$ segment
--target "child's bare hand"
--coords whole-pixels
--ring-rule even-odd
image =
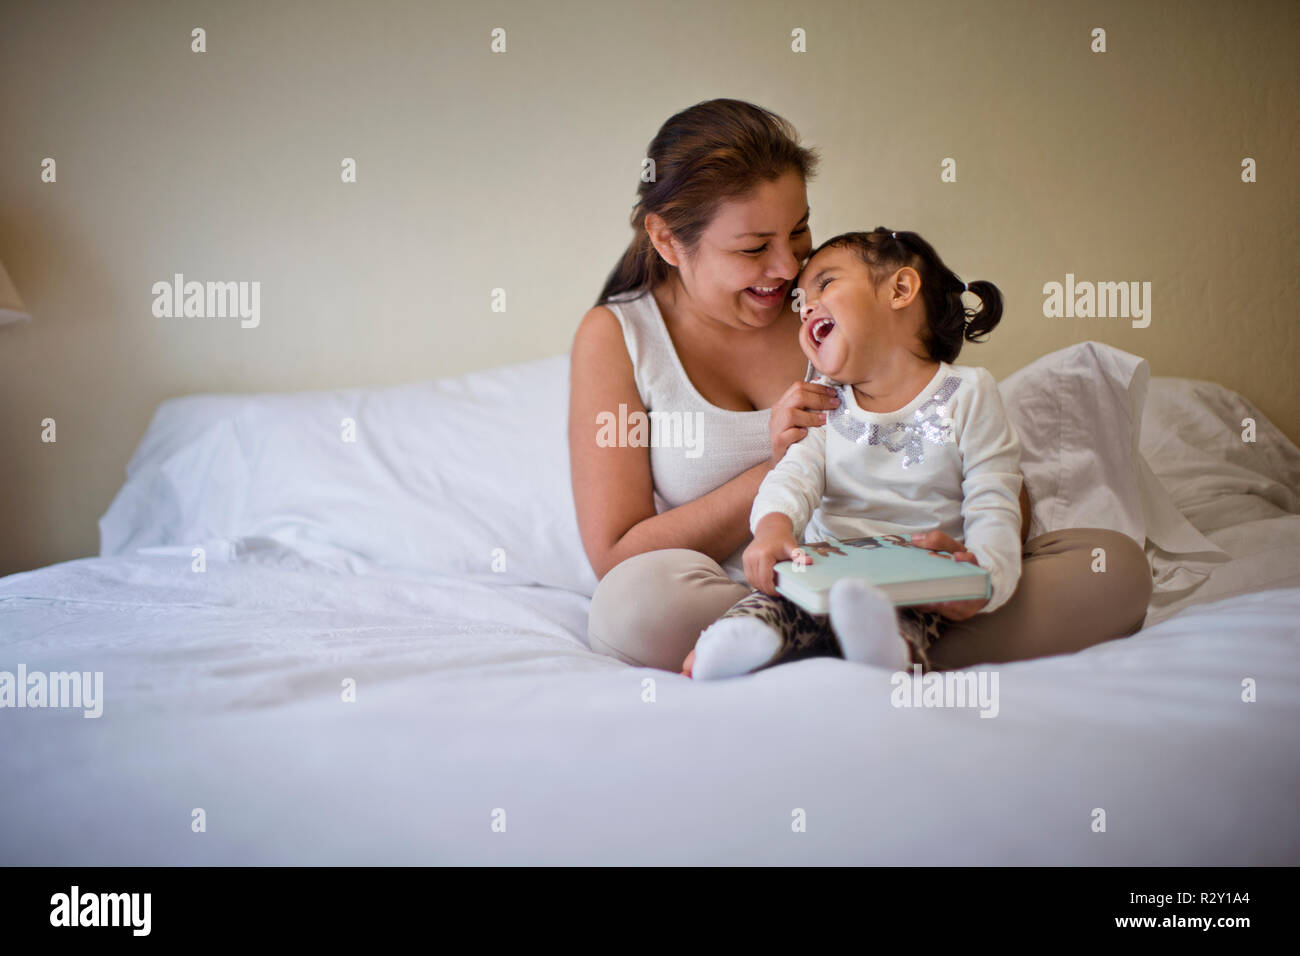
[[[689,677],[692,677],[692,672],[695,655],[695,651],[693,648],[685,659],[682,665],[682,675]]]
[[[775,533],[756,537],[746,549],[743,558],[746,577],[751,586],[771,596],[776,596],[773,566],[779,561],[792,560],[801,564],[810,564],[811,560],[791,534]]]
[[[942,531],[935,530],[911,536],[911,543],[915,546],[938,552],[942,551],[949,552],[952,560],[967,562],[979,566],[978,561],[973,553],[963,550],[963,545]],[[912,606],[916,610],[937,612],[949,620],[960,621],[970,618],[988,603],[988,597],[970,600],[934,603]]]

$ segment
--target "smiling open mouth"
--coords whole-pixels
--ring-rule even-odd
[[[819,346],[824,342],[831,332],[835,324],[833,320],[829,318],[821,318],[814,321],[810,329],[810,336],[815,346]]]
[[[784,298],[788,288],[788,283],[784,282],[776,286],[749,286],[745,291],[756,300],[768,304],[774,303]]]

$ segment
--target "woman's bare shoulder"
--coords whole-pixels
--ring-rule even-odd
[[[597,305],[587,311],[580,320],[574,336],[571,352],[573,362],[584,362],[590,359],[616,360],[619,354],[627,361],[628,355],[621,324],[612,310],[604,305]]]
[[[579,338],[596,338],[607,337],[616,331],[621,339],[621,326],[614,312],[607,305],[597,305],[588,310],[580,320],[575,335],[575,340]]]
[[[580,320],[572,343],[570,357],[570,378],[574,386],[581,388],[595,388],[604,393],[612,390],[623,394],[634,390],[634,370],[621,324],[611,309],[603,305],[597,305],[586,312]]]

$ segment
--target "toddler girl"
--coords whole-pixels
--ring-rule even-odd
[[[990,572],[991,597],[967,607],[989,614],[1013,595],[1021,573],[1020,445],[991,374],[983,368],[953,364],[965,340],[980,341],[1001,319],[1002,297],[995,285],[981,280],[965,285],[918,234],[881,228],[833,237],[813,252],[797,281],[796,295],[802,294],[800,342],[820,380],[839,389],[840,404],[794,445],[761,483],[749,519],[754,538],[744,553],[745,575],[754,590],[703,631],[685,670],[700,679],[737,676],[817,648],[837,648],[848,661],[905,670],[914,659],[929,670],[927,649],[943,630],[938,605],[896,610],[882,591],[862,580],[840,579],[829,592],[829,615],[811,615],[774,591],[773,566],[779,560],[811,563],[799,542],[917,533],[936,528],[964,543],[954,559],[970,561]],[[967,309],[960,298],[967,291],[979,298],[979,309]]]

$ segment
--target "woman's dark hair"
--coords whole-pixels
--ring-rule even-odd
[[[932,360],[952,363],[959,356],[964,341],[982,342],[1002,318],[1003,299],[999,289],[992,282],[977,280],[966,284],[944,264],[932,246],[916,233],[877,227],[870,232],[849,232],[831,238],[814,250],[812,256],[829,247],[847,247],[853,249],[870,270],[873,282],[878,284],[899,268],[910,266],[919,273],[928,331],[922,340]],[[970,291],[981,301],[978,309],[966,308],[961,298],[963,291]]]
[[[806,181],[814,174],[819,157],[816,150],[799,146],[794,127],[778,115],[748,102],[732,99],[715,99],[696,104],[667,119],[649,145],[646,157],[653,161],[653,182],[642,178],[630,220],[635,236],[607,279],[596,304],[601,305],[615,295],[652,288],[671,273],[673,267],[664,262],[646,234],[645,219],[650,212],[662,217],[676,239],[691,253],[722,202],[744,196],[762,183],[773,181],[793,169]]]

